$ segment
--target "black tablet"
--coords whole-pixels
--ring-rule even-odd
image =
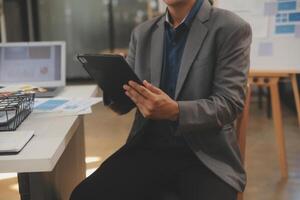
[[[83,66],[90,76],[96,81],[98,85],[104,92],[107,95],[115,102],[125,105],[129,106],[134,104],[129,97],[127,97],[123,88],[123,85],[128,83],[131,80],[136,82],[142,85],[142,82],[130,67],[126,61],[123,56],[119,55],[95,54],[85,54],[81,55],[78,55],[77,58],[83,65]]]

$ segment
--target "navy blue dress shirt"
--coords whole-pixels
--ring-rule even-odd
[[[193,20],[199,11],[202,5],[203,0],[196,0],[195,4],[187,16],[179,26],[175,28],[171,25],[172,20],[167,10],[166,17],[165,25],[164,42],[164,46],[163,65],[161,77],[161,83],[160,88],[165,92],[173,99],[175,95],[176,84],[181,63],[181,60],[190,28]],[[144,138],[145,142],[142,144],[152,146],[150,147],[156,146],[164,148],[177,147],[181,148],[188,149],[188,147],[183,137],[184,136],[175,136],[174,133],[177,126],[177,122],[172,122],[168,120],[151,120],[146,129],[147,130]]]
[[[164,47],[164,51],[163,68],[161,80],[161,88],[172,98],[174,98],[175,94],[176,85],[182,57],[188,35],[191,24],[196,15],[199,11],[202,5],[203,0],[197,0],[195,4],[187,16],[179,26],[174,29],[172,25],[172,20],[167,10],[166,17],[165,26]]]

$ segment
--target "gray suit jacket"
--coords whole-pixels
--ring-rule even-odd
[[[246,182],[246,175],[242,165],[240,153],[233,123],[243,110],[249,63],[250,46],[252,35],[250,25],[231,12],[211,6],[208,0],[204,0],[203,5],[192,24],[184,51],[177,84],[175,99],[178,103],[180,111],[179,118],[179,124],[175,135],[183,135],[189,145],[201,161],[214,173],[237,190],[243,192]],[[149,81],[159,87],[163,61],[164,27],[165,16],[163,15],[140,25],[133,30],[127,61],[141,79]],[[141,135],[148,120],[143,117],[138,110],[127,142],[132,141],[137,135]],[[118,108],[117,102],[109,102],[109,98],[104,95],[105,105],[109,104],[113,108]],[[133,108],[129,108],[121,113],[125,113]]]

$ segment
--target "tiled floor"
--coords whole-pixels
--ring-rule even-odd
[[[267,119],[264,111],[258,110],[256,104],[252,104],[249,128],[247,135],[247,145],[246,166],[248,173],[248,183],[245,195],[245,200],[300,200],[300,129],[297,125],[296,115],[290,111],[284,109],[284,125],[286,137],[289,171],[289,180],[280,180],[280,173],[278,165],[278,160],[272,120]],[[86,159],[88,169],[87,174],[91,173],[104,160],[124,143],[128,133],[133,117],[133,112],[124,117],[120,117],[105,108],[101,105],[98,105],[93,108],[94,114],[85,117],[87,158]],[[15,174],[5,174],[0,174],[0,200],[19,200],[16,182]]]

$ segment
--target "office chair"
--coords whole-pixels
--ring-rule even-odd
[[[245,156],[246,138],[246,131],[248,126],[249,116],[250,105],[251,95],[251,89],[249,85],[247,88],[247,92],[246,96],[245,105],[243,112],[236,121],[236,125],[235,123],[236,129],[237,137],[240,148],[243,164],[244,164],[245,160]],[[174,192],[169,188],[167,188],[166,191],[161,194],[160,193],[159,200],[180,200],[180,199],[176,193]],[[243,200],[243,193],[239,193],[237,199],[239,200]]]

